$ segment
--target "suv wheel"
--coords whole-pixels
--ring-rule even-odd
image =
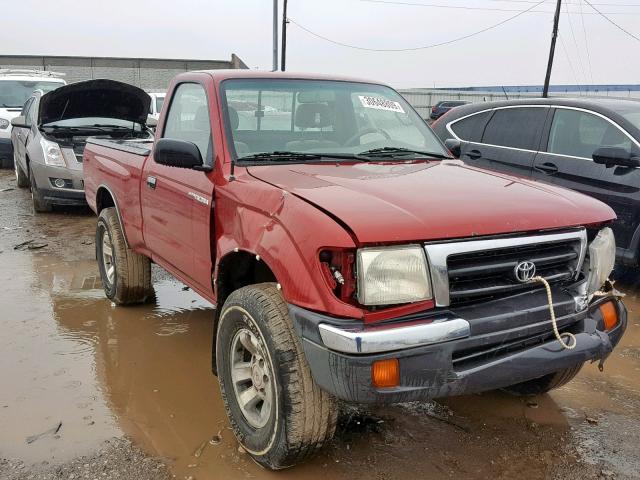
[[[270,469],[287,468],[303,461],[312,455],[334,436],[337,418],[337,406],[334,398],[320,389],[313,379],[298,337],[289,318],[287,306],[275,284],[265,283],[244,287],[235,291],[225,301],[220,317],[216,340],[216,355],[221,393],[236,438],[256,462]]]
[[[579,372],[584,364],[581,363],[576,366],[561,370],[536,379],[531,380],[504,388],[503,390],[516,395],[535,395],[542,394],[563,386],[572,380]]]
[[[22,169],[19,165],[16,158],[14,153],[14,167],[17,184],[18,188],[25,188],[29,186],[29,178],[25,174]]]
[[[52,205],[47,201],[44,198],[37,186],[33,172],[31,168],[29,168],[29,183],[33,206],[35,212],[37,213],[52,212]]]
[[[153,288],[151,282],[151,267],[149,257],[136,253],[127,247],[115,208],[105,208],[99,213],[96,232],[96,257],[102,282],[106,296],[118,305],[142,303],[153,297]]]

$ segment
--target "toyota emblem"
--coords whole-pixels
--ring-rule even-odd
[[[517,280],[522,283],[526,283],[530,281],[535,275],[536,271],[536,267],[534,263],[530,261],[522,261],[517,264],[514,269],[514,273]]]

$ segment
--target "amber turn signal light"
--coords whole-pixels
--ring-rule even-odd
[[[376,361],[372,364],[371,373],[373,386],[377,388],[389,388],[398,386],[400,382],[400,372],[398,359],[394,358]]]
[[[599,308],[601,314],[603,318],[605,330],[611,330],[618,324],[618,319],[617,310],[613,302],[607,302],[600,305]]]

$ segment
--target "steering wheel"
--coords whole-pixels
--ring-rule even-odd
[[[391,138],[389,134],[384,130],[380,128],[371,127],[367,127],[359,131],[347,140],[344,144],[344,146],[355,146],[356,140],[360,139],[363,135],[373,133],[379,133],[383,135],[387,139]]]

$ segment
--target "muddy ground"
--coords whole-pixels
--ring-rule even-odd
[[[117,309],[103,295],[94,258],[94,216],[84,209],[33,215],[27,191],[17,189],[11,172],[0,170],[0,459],[0,479],[153,479],[284,478],[309,479],[476,478],[561,479],[640,478],[640,287],[632,275],[617,284],[626,293],[631,322],[623,341],[599,373],[595,365],[587,365],[572,383],[548,395],[521,399],[498,392],[379,409],[343,408],[339,431],[334,441],[317,457],[306,464],[278,474],[263,470],[241,452],[228,426],[215,377],[210,373],[211,306],[160,269],[154,268],[155,304]]]

